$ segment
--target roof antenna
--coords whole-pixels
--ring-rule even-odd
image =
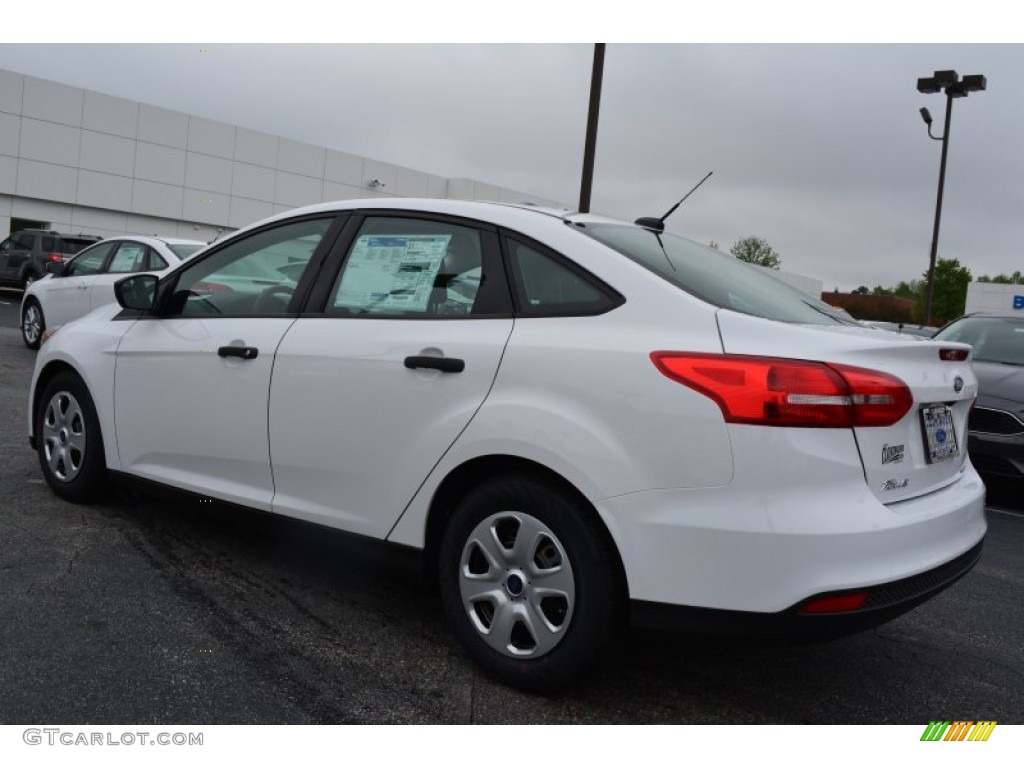
[[[679,201],[665,214],[660,218],[646,217],[642,217],[635,220],[634,224],[661,234],[664,230],[664,221],[694,192],[714,173],[710,170],[709,173],[704,177]]]

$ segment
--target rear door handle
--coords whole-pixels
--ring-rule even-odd
[[[458,373],[463,371],[465,367],[465,363],[463,359],[448,357],[420,356],[410,356],[405,358],[404,363],[405,367],[411,369],[425,368],[430,369],[436,369],[448,373]]]
[[[223,346],[218,348],[218,355],[223,358],[236,357],[245,360],[250,360],[255,359],[258,355],[258,348],[247,346]]]

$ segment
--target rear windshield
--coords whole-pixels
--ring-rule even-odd
[[[184,260],[191,256],[204,247],[202,244],[167,244],[171,251],[181,259]]]
[[[95,238],[87,239],[82,239],[70,237],[63,237],[61,252],[68,255],[76,254],[84,248],[99,241]]]
[[[808,295],[772,276],[770,270],[753,266],[715,249],[676,235],[665,233],[660,235],[637,226],[587,223],[580,230],[654,272],[670,283],[713,305],[747,314],[785,322],[830,325],[858,325],[837,313],[825,302]]]

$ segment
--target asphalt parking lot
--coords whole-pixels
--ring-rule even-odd
[[[669,634],[635,631],[596,678],[560,697],[539,697],[510,690],[482,678],[448,634],[436,596],[424,584],[416,561],[389,549],[297,522],[190,500],[117,490],[102,504],[75,507],[50,494],[27,442],[24,410],[34,354],[23,347],[17,327],[18,292],[0,291],[0,658],[0,723],[182,724],[215,723],[541,723],[924,724],[937,719],[993,720],[1024,724],[1024,516],[1013,492],[998,488],[992,497],[989,513],[990,531],[982,561],[967,577],[926,605],[875,631],[824,644],[797,646],[697,642]]]

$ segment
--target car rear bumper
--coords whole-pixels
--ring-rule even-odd
[[[597,505],[620,549],[632,601],[772,616],[788,615],[816,597],[867,589],[870,597],[863,611],[897,610],[900,603],[915,604],[944,586],[928,580],[978,547],[985,536],[984,485],[968,461],[954,482],[941,489],[910,500],[885,505],[879,502],[863,482],[821,488],[774,489],[771,493],[739,494],[736,488],[650,491],[605,500]],[[901,585],[915,587],[901,597],[881,597]],[[969,568],[948,577],[953,581]]]
[[[888,621],[914,608],[950,586],[970,571],[980,559],[984,542],[980,542],[965,553],[928,571],[897,581],[872,586],[866,590],[867,598],[862,607],[853,611],[825,613],[804,613],[804,607],[823,598],[842,597],[850,592],[834,592],[815,595],[786,610],[775,613],[764,613],[698,608],[634,600],[631,605],[631,620],[634,625],[648,627],[706,634],[729,634],[812,637],[834,637],[868,629]]]

